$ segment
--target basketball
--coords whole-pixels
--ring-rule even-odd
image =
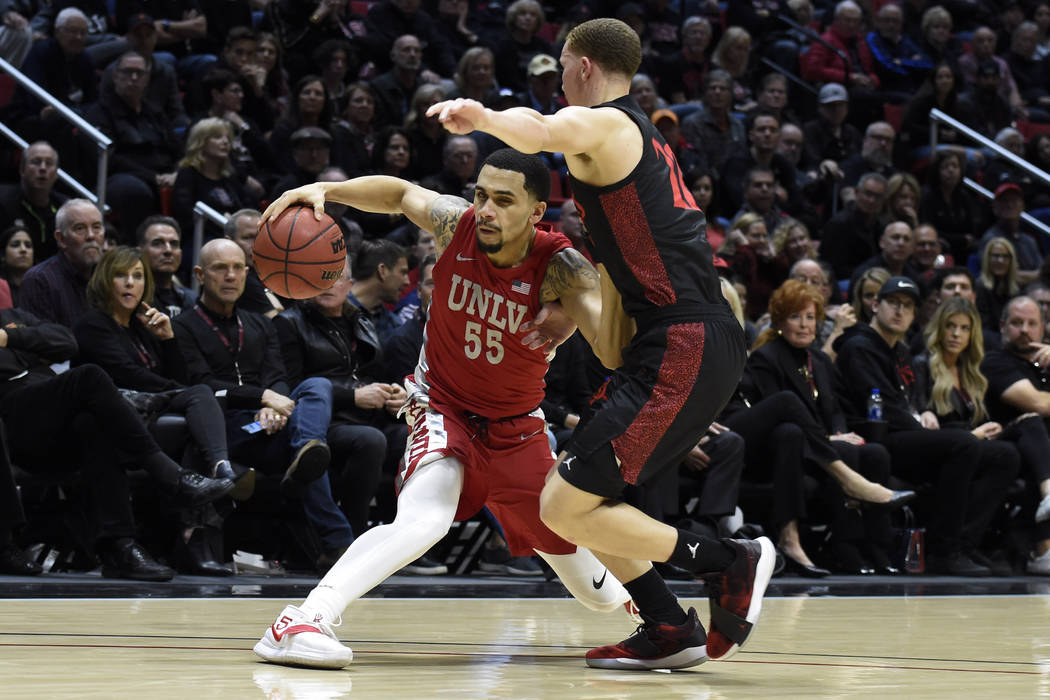
[[[324,214],[320,221],[316,220],[311,207],[297,205],[287,208],[273,222],[265,221],[254,243],[253,250],[254,264],[263,284],[279,296],[296,299],[311,298],[330,288],[341,275],[344,269],[346,246],[341,229],[329,215]]]

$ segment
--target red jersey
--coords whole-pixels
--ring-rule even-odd
[[[537,229],[532,251],[520,265],[508,268],[495,267],[477,247],[475,211],[472,206],[461,217],[451,242],[439,258],[433,270],[435,287],[424,334],[424,345],[415,374],[415,382],[424,387],[436,410],[461,410],[491,419],[519,416],[535,410],[544,398],[545,376],[548,366],[545,352],[531,349],[521,343],[523,323],[536,315],[542,306],[539,295],[551,256],[572,245],[564,235]]]

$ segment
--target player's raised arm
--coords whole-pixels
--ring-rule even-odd
[[[601,145],[615,137],[627,122],[612,109],[593,110],[585,107],[566,107],[551,115],[543,115],[533,109],[521,107],[500,111],[490,110],[477,101],[459,98],[434,104],[427,111],[427,116],[438,114],[441,122],[451,133],[468,134],[475,130],[489,133],[519,151],[529,153],[543,151],[564,153],[568,155],[581,155],[597,151]]]

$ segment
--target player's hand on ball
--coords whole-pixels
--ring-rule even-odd
[[[555,348],[569,338],[575,331],[577,326],[564,310],[561,304],[557,302],[547,302],[535,317],[521,325],[522,330],[527,331],[521,342],[531,349],[538,349],[549,350]]]
[[[485,117],[485,106],[477,101],[468,99],[458,98],[437,103],[428,108],[426,116],[438,115],[439,120],[446,130],[455,134],[468,134],[478,129]]]
[[[320,220],[324,213],[324,206],[326,199],[326,190],[323,183],[312,183],[307,185],[287,191],[269,205],[260,218],[260,226],[265,226],[265,222],[275,220],[281,212],[293,204],[302,203],[313,208],[316,220]]]

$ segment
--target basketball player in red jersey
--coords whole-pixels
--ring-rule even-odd
[[[429,107],[451,133],[488,132],[521,152],[563,152],[568,165],[572,192],[603,282],[603,316],[620,311],[630,332],[623,343],[622,363],[601,391],[592,416],[578,426],[541,496],[541,519],[565,539],[591,549],[625,585],[646,622],[624,642],[588,651],[588,665],[608,668],[659,667],[660,662],[705,642],[708,657],[726,659],[744,643],[758,618],[776,553],[767,537],[752,541],[708,538],[658,522],[622,501],[622,490],[676,467],[698,442],[736,388],[746,357],[742,331],[722,298],[702,213],[698,210],[670,148],[629,93],[630,82],[642,59],[638,35],[619,20],[604,18],[581,23],[568,34],[561,56],[563,89],[570,106],[548,116],[524,107],[495,112],[474,101],[459,98]],[[710,631],[706,634],[694,611],[685,612],[650,562],[668,562],[704,578],[710,601]],[[540,329],[555,337],[558,312],[546,307],[536,321]]]
[[[286,192],[263,215],[264,222],[294,202],[306,202],[320,214],[327,200],[375,213],[403,213],[423,230],[433,233],[439,253],[424,347],[414,377],[405,381],[410,395],[405,407],[412,429],[399,482],[398,511],[394,521],[363,532],[299,607],[287,606],[253,649],[268,662],[338,669],[352,662],[352,651],[339,643],[331,627],[349,604],[433,546],[456,520],[471,516],[486,504],[503,526],[509,548],[516,555],[541,554],[569,590],[588,609],[612,611],[629,602],[629,595],[591,553],[556,536],[539,520],[539,494],[554,462],[540,409],[547,366],[546,349],[527,324],[547,301],[559,300],[590,341],[596,342],[600,296],[596,271],[563,235],[538,229],[550,188],[549,173],[541,158],[504,148],[488,157],[478,176],[474,205],[458,197],[441,195],[400,179],[381,176],[363,177],[340,183],[317,183]],[[688,649],[669,664],[690,665],[703,651]]]

